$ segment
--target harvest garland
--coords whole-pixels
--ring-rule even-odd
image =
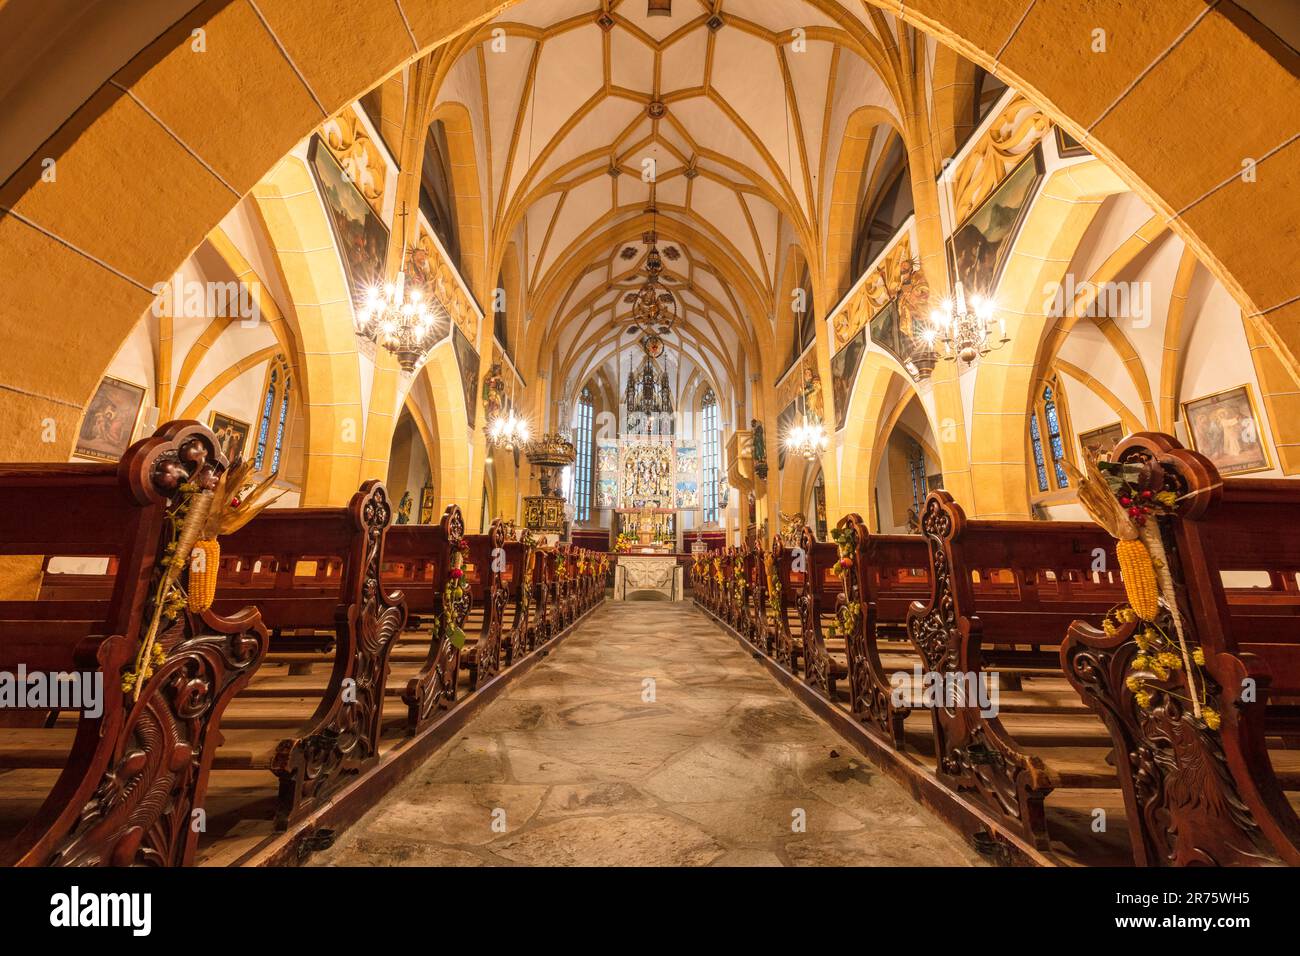
[[[466,642],[466,635],[460,624],[459,607],[464,598],[464,559],[469,550],[468,540],[462,538],[454,542],[451,554],[451,566],[448,573],[448,580],[444,587],[442,597],[443,633],[455,648],[462,649]]]
[[[133,668],[122,675],[122,691],[136,699],[156,668],[166,660],[166,651],[158,641],[164,621],[172,622],[185,607],[193,613],[201,613],[211,608],[215,595],[220,556],[219,536],[236,532],[283,494],[283,490],[271,497],[265,497],[276,476],[271,476],[258,483],[248,481],[254,467],[248,462],[238,462],[223,471],[209,487],[203,487],[192,481],[179,486],[180,500],[167,516],[170,538],[160,561],[161,571],[154,592],[150,625],[137,653]],[[189,568],[188,591],[180,585],[181,573]]]
[[[1205,662],[1203,649],[1190,647],[1176,599],[1175,587],[1157,518],[1175,513],[1178,499],[1175,492],[1165,487],[1164,471],[1155,462],[1100,462],[1089,458],[1083,474],[1066,461],[1066,468],[1079,487],[1079,500],[1093,519],[1116,539],[1116,553],[1129,605],[1112,610],[1103,621],[1103,630],[1112,637],[1122,625],[1136,625],[1133,638],[1139,652],[1132,659],[1125,683],[1141,709],[1151,709],[1156,695],[1152,681],[1166,682],[1173,673],[1182,671],[1194,715],[1213,731],[1219,728],[1222,716],[1208,704],[1207,683],[1200,669]]]
[[[837,528],[830,533],[838,548],[839,557],[833,569],[836,575],[842,577],[853,565],[853,557],[856,546],[856,537],[851,527]]]

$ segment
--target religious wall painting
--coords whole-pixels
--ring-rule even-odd
[[[74,451],[77,456],[106,461],[118,461],[134,439],[146,391],[146,387],[106,375],[101,381],[86,411]]]
[[[466,335],[475,336],[477,331],[471,322],[458,315],[453,323],[453,311],[459,313],[465,310],[459,306],[461,297],[451,288],[443,255],[433,238],[432,233],[422,218],[417,220],[416,241],[410,250],[406,268],[410,281],[419,285],[426,301],[436,301],[443,308],[432,308],[433,324],[429,339],[431,343],[439,342],[448,335],[453,324],[457,325]]]
[[[313,136],[308,149],[309,162],[326,208],[345,268],[354,302],[361,303],[370,288],[383,282],[389,233],[387,228],[352,182],[345,175],[329,149],[318,136]]]
[[[453,345],[462,380],[468,425],[471,430],[475,427],[476,417],[476,403],[475,398],[478,388],[479,365],[480,361],[478,354],[469,341],[457,326],[453,336]]]
[[[612,509],[617,507],[617,479],[610,477],[597,479],[595,491],[595,508],[600,509]]]
[[[1109,462],[1113,450],[1124,437],[1125,433],[1122,423],[1118,421],[1107,425],[1079,433],[1078,438],[1080,446],[1085,458],[1095,458]]]
[[[618,447],[616,443],[610,442],[599,442],[596,449],[596,471],[599,478],[609,478],[616,479],[618,472]]]
[[[680,479],[676,482],[675,507],[681,509],[693,509],[700,506],[699,491],[699,482],[694,478]]]
[[[381,214],[388,168],[382,152],[371,138],[367,129],[354,108],[350,106],[322,125],[320,134],[341,168],[346,179],[353,184],[376,213]]]
[[[1043,162],[1040,148],[1036,148],[1006,178],[992,195],[964,221],[950,241],[950,250],[967,295],[993,296],[1010,251],[1043,174]]]
[[[676,447],[676,471],[679,476],[694,475],[699,471],[698,460],[698,452],[696,444],[692,442],[679,442]]]
[[[210,427],[222,452],[231,463],[244,458],[246,454],[251,424],[220,412],[212,411],[210,418]]]
[[[846,423],[849,405],[860,364],[866,349],[866,329],[859,329],[846,345],[831,358],[832,388],[836,420],[835,431],[843,429]]]
[[[1237,475],[1270,469],[1272,464],[1263,436],[1263,428],[1249,384],[1229,389],[1182,403],[1184,421],[1192,448],[1208,457],[1222,475]]]
[[[1016,93],[971,146],[952,173],[953,208],[958,222],[965,222],[970,215],[1006,178],[1025,156],[1040,149],[1040,144],[1053,124],[1045,113],[1021,94]]]
[[[861,284],[843,309],[834,317],[833,324],[836,349],[843,348],[868,320],[891,301],[897,298],[907,299],[904,308],[910,318],[914,315],[924,318],[929,314],[929,287],[919,263],[911,254],[911,235],[905,230],[890,248],[879,257],[874,268],[863,277]]]

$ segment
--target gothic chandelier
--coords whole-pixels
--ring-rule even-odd
[[[530,442],[530,432],[527,422],[511,408],[506,414],[497,417],[487,426],[487,439],[491,446],[507,450],[516,450],[524,447]]]
[[[932,357],[936,340],[943,345],[945,361],[961,361],[969,366],[978,358],[1000,349],[1010,341],[1006,333],[1005,318],[998,318],[998,340],[993,340],[993,322],[997,307],[991,298],[973,293],[968,304],[956,259],[954,243],[949,243],[947,258],[948,271],[953,280],[954,295],[952,299],[944,299],[930,315],[931,329],[922,336],[926,349],[919,350],[923,357],[927,348]],[[949,217],[955,236],[956,218],[953,197],[952,174],[948,168],[940,178],[945,187]]]
[[[409,248],[403,243],[401,268],[394,280],[383,285],[371,287],[362,306],[356,313],[357,332],[395,355],[402,370],[409,373],[423,360],[434,343],[432,334],[437,311],[447,318],[445,311],[436,300],[426,300],[421,288],[408,289],[406,271],[409,264]],[[405,235],[406,208],[404,204],[400,214]]]
[[[409,373],[425,358],[432,344],[435,313],[418,288],[408,290],[404,269],[394,280],[381,287],[372,287],[357,315],[357,332],[394,354],[402,370]]]
[[[824,426],[814,418],[810,419],[806,418],[788,431],[785,441],[786,447],[793,454],[797,454],[809,461],[814,461],[827,450],[829,442]]]
[[[951,300],[945,299],[931,315],[931,328],[924,337],[931,347],[936,340],[942,344],[945,350],[944,359],[948,361],[961,361],[970,366],[976,359],[1003,348],[1010,340],[1006,334],[1005,319],[998,318],[998,339],[994,340],[993,324],[996,308],[992,299],[973,294],[968,305],[960,277],[955,281],[955,297]]]

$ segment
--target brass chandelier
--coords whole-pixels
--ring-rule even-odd
[[[449,318],[441,305],[435,300],[426,300],[420,287],[408,288],[407,273],[409,250],[403,242],[402,267],[393,281],[370,288],[362,305],[356,312],[356,332],[394,354],[403,372],[411,373],[427,355],[434,342],[435,319]],[[404,206],[401,216],[405,223],[406,212]]]

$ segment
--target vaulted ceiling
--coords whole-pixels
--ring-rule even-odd
[[[827,0],[676,0],[671,17],[648,17],[646,0],[527,0],[482,27],[464,46],[440,93],[440,100],[460,102],[475,116],[485,221],[491,246],[502,251],[512,242],[521,256],[530,320],[543,323],[529,338],[557,356],[556,381],[569,395],[603,364],[614,374],[618,347],[634,340],[616,327],[626,292],[637,285],[649,229],[680,254],[665,270],[686,320],[672,345],[682,364],[679,388],[702,376],[728,392],[743,391],[745,377],[761,369],[769,377],[780,372],[760,359],[771,341],[787,250],[793,242],[810,251],[825,230],[835,156],[850,112],[873,102],[896,114],[888,86],[869,62],[879,50],[874,30],[893,29],[893,20],[874,11],[868,23]]]

